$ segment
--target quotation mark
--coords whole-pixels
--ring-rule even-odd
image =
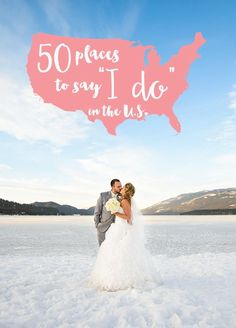
[[[104,72],[104,67],[99,66],[101,67],[99,67],[99,72]]]
[[[169,72],[174,72],[175,71],[175,67],[169,67]]]

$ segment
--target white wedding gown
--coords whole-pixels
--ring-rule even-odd
[[[128,224],[126,220],[116,216],[115,223],[112,223],[106,234],[105,239],[99,248],[95,263],[91,273],[87,280],[88,287],[94,287],[99,290],[113,291],[135,287],[143,287],[144,283],[150,281],[160,285],[163,283],[159,272],[155,266],[152,256],[145,247],[143,225],[138,222],[138,217],[135,217],[131,204],[132,221],[132,225]],[[117,212],[124,213],[123,209],[120,207]],[[143,218],[139,216],[139,221]]]

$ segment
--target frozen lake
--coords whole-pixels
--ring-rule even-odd
[[[32,216],[0,216],[0,255],[32,256],[45,255],[45,251],[48,256],[58,255],[60,256],[82,254],[85,256],[95,255],[97,251],[97,238],[92,216],[50,216],[46,217]],[[145,231],[147,239],[147,247],[152,254],[165,254],[172,257],[187,254],[191,254],[208,252],[219,253],[236,252],[236,216],[227,216],[145,216]]]
[[[225,216],[145,216],[145,232],[147,239],[147,247],[155,259],[164,282],[162,286],[148,286],[144,290],[134,289],[116,292],[98,292],[85,286],[84,282],[93,265],[98,249],[97,237],[92,216],[0,216],[0,328],[30,327],[64,328],[71,327],[81,328],[98,326],[102,328],[119,327],[198,328],[236,328],[236,216]]]

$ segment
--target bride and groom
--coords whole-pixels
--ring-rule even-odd
[[[97,202],[94,213],[94,218],[95,226],[97,230],[97,234],[99,246],[101,246],[102,243],[105,239],[106,232],[110,227],[112,223],[115,223],[115,213],[112,213],[106,209],[105,205],[108,200],[113,197],[117,199],[117,200],[121,199],[125,192],[124,189],[121,184],[120,180],[116,179],[113,179],[110,184],[112,189],[109,191],[100,193],[100,195],[97,201]],[[124,204],[124,199],[123,202]]]
[[[129,182],[122,187],[121,183],[119,179],[113,179],[110,183],[111,187],[110,191],[100,193],[94,212],[94,221],[97,233],[99,248],[93,269],[88,278],[88,286],[102,290],[113,291],[135,287],[142,285],[147,281],[151,281],[162,285],[162,280],[154,262],[153,256],[148,252],[145,246],[144,222],[143,217],[134,200],[135,188],[133,184]],[[119,206],[113,211],[109,210],[108,203],[111,201]]]

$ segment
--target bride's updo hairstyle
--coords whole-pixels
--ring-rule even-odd
[[[135,193],[135,188],[132,183],[127,183],[123,186],[125,187],[125,191],[124,198],[128,200],[129,202],[130,203],[131,203],[131,199]]]

